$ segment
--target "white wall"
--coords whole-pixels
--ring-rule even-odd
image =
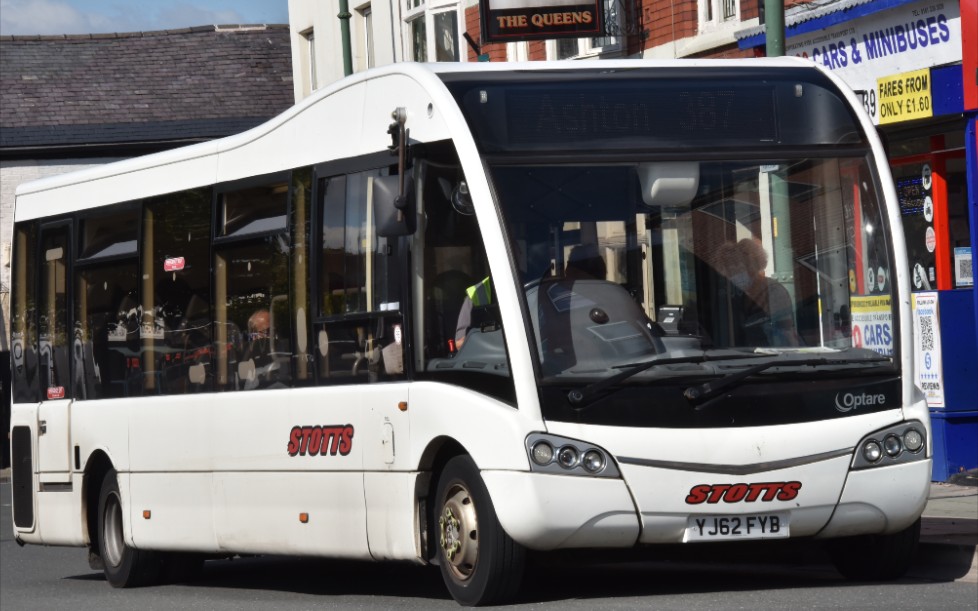
[[[314,90],[311,85],[309,47],[306,36],[310,30],[314,33],[314,46],[317,89],[344,78],[342,40],[341,35],[338,0],[289,0],[289,15],[291,30],[295,98],[297,102],[310,94]],[[367,69],[365,24],[363,13],[368,6],[372,13],[374,66],[382,66],[402,60],[400,6],[405,0],[349,0],[349,10],[352,16],[349,20],[353,68],[355,72]]]

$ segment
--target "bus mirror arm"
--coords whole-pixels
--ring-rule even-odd
[[[407,152],[408,133],[405,127],[406,111],[403,107],[399,107],[392,112],[393,123],[387,128],[391,138],[390,153],[398,155],[398,167],[396,175],[380,176],[373,179],[373,196],[374,215],[377,234],[381,237],[394,237],[414,234],[416,220],[414,211],[415,193],[413,173],[408,165]]]

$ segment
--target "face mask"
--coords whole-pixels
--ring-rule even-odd
[[[731,277],[730,280],[732,284],[742,291],[744,291],[749,287],[751,283],[749,275],[745,272],[739,272]]]

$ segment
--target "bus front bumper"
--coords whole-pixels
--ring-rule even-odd
[[[638,540],[640,524],[634,503],[624,481],[620,479],[568,476],[521,472],[485,470],[481,472],[500,523],[509,536],[522,545],[531,549],[544,550],[579,548],[617,548],[634,546]]]

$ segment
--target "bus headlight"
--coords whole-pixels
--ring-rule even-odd
[[[554,457],[554,449],[552,445],[545,441],[539,441],[531,447],[531,457],[534,463],[541,466],[550,464]]]
[[[883,467],[891,465],[922,460],[928,458],[925,451],[926,441],[924,425],[918,421],[909,421],[874,432],[864,437],[859,443],[851,465],[851,469],[862,469],[876,467]]]
[[[903,435],[903,442],[906,449],[911,452],[916,452],[920,450],[923,445],[924,441],[923,435],[916,428],[911,428]]]
[[[564,446],[559,451],[557,455],[557,462],[563,467],[569,469],[577,466],[579,459],[579,454],[576,448],[572,446]]]
[[[531,471],[564,476],[568,475],[616,478],[620,477],[620,473],[611,455],[605,450],[593,444],[578,440],[542,433],[532,433],[524,440]]]
[[[882,456],[882,449],[879,443],[874,440],[868,440],[863,446],[862,452],[864,457],[868,462],[873,463],[877,462]]]
[[[605,460],[603,454],[595,450],[589,450],[582,456],[582,467],[591,473],[599,473],[605,466]]]

